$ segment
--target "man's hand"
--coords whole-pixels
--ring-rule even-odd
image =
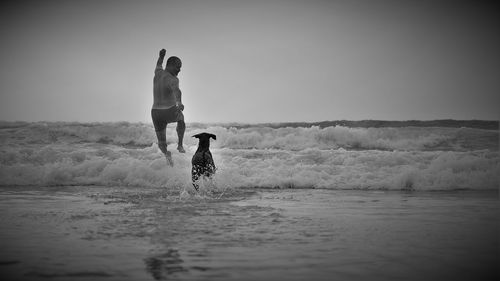
[[[161,57],[164,57],[166,53],[166,50],[165,49],[161,49],[159,53],[160,58]]]

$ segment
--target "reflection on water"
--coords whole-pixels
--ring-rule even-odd
[[[180,255],[178,251],[174,249],[169,249],[166,253],[150,257],[145,260],[147,271],[153,276],[155,280],[167,280],[167,276],[178,272],[188,271],[182,265],[183,261],[180,257]]]
[[[165,253],[151,256],[145,259],[146,268],[149,274],[156,280],[170,280],[174,277],[179,277],[179,274],[200,271],[198,272],[204,272],[210,269],[207,267],[194,265],[194,266],[187,267],[178,250],[174,249],[168,249]],[[205,256],[202,254],[197,253],[192,256],[203,257]]]

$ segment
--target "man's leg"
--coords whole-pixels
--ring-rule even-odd
[[[161,151],[165,154],[167,153],[166,132],[166,126],[167,124],[162,120],[164,119],[163,115],[164,111],[156,109],[152,109],[151,111],[151,115],[154,127],[158,142],[158,146]]]
[[[166,157],[167,161],[167,163],[171,166],[175,165],[174,164],[171,156],[171,152],[167,151],[166,133],[166,129],[165,129],[161,131],[156,131],[156,133],[158,140],[158,146],[159,148]]]
[[[160,131],[156,131],[155,130],[158,141],[158,146],[162,153],[167,154],[167,150],[166,135],[166,129],[164,129]]]
[[[158,110],[152,109],[151,113],[154,127],[158,142],[158,146],[162,153],[166,156],[167,162],[170,166],[173,166],[173,161],[171,156],[171,152],[167,151],[166,133],[166,129],[167,123],[163,121],[163,116],[161,115],[165,113],[160,110]]]
[[[183,147],[183,140],[185,129],[186,128],[184,120],[178,120],[176,129],[178,137],[178,146],[177,148],[180,153],[185,153],[185,151]]]

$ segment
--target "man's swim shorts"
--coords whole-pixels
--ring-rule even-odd
[[[151,112],[152,119],[155,130],[156,131],[161,131],[165,130],[168,123],[179,122],[177,121],[184,120],[184,117],[182,112],[177,106],[173,106],[167,109],[152,109]]]

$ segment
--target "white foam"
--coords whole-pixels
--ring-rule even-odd
[[[255,127],[240,129],[215,126],[204,127],[197,123],[195,126],[187,128],[185,141],[187,145],[196,145],[196,140],[189,137],[202,131],[209,131],[216,134],[218,139],[213,145],[218,148],[230,148],[234,149],[243,148],[295,150],[301,150],[309,148],[330,149],[344,148],[349,149],[408,150],[445,150],[464,151],[482,149],[498,150],[498,131],[461,128],[422,128],[414,127],[392,128],[350,128],[341,126],[322,128],[317,127],[303,128],[293,128],[289,127],[273,129],[268,127]],[[146,147],[156,142],[156,137],[151,124],[119,122],[117,123],[92,123],[88,124],[74,123],[32,123],[8,126],[8,122],[0,131],[0,139],[4,145],[20,145],[34,143],[40,144],[101,143],[127,146]],[[177,141],[173,123],[167,131],[167,141],[173,143]]]
[[[196,140],[190,136],[205,130],[217,135],[217,140],[212,142],[211,148],[217,168],[216,182],[220,189],[249,187],[280,188],[379,189],[447,190],[452,189],[497,189],[500,170],[498,149],[466,150],[464,145],[479,136],[480,147],[494,147],[487,141],[495,141],[494,131],[435,128],[371,128],[367,129],[339,127],[285,128],[273,129],[264,127],[240,129],[215,126],[204,128],[200,125],[187,130],[185,142],[186,155],[173,151],[174,167],[169,169],[155,142],[154,131],[150,125],[122,123],[96,124],[36,123],[22,126],[8,126],[0,132],[1,147],[0,154],[0,185],[66,185],[157,186],[180,190],[191,189],[191,158],[196,148]],[[173,125],[168,131],[168,140],[172,143],[177,141]],[[447,148],[447,151],[436,150],[437,146]],[[468,133],[470,138],[458,136]],[[171,143],[169,149],[176,147]]]

